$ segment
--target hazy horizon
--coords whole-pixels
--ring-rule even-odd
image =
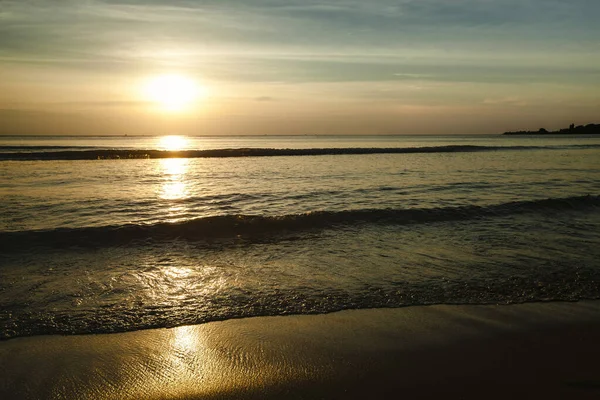
[[[566,2],[500,0],[496,1],[461,0],[450,3],[442,0],[358,1],[208,1],[178,0],[164,4],[158,1],[116,0],[65,1],[51,4],[39,1],[6,1],[0,5],[0,135],[120,136],[173,134],[197,136],[242,135],[396,135],[497,134],[511,130],[560,129],[568,126],[600,122],[600,29],[595,20],[600,11],[600,4],[582,0]]]

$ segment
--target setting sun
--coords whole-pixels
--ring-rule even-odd
[[[206,89],[190,78],[178,75],[162,75],[153,78],[147,81],[144,87],[144,95],[151,101],[159,105],[163,110],[170,111],[180,111],[190,107],[194,102],[199,100],[206,96]]]

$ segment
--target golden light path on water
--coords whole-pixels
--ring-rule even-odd
[[[186,183],[189,159],[183,158],[166,158],[159,160],[160,173],[163,179],[163,183],[159,197],[164,200],[181,200],[189,197]],[[177,151],[187,148],[189,141],[185,136],[172,135],[160,137],[158,140],[157,148],[169,151]]]
[[[181,158],[168,158],[166,159],[160,159],[160,168],[163,175],[163,182],[159,197],[164,200],[181,200],[190,197],[187,188],[187,174],[189,159]]]
[[[166,217],[166,222],[175,223],[188,219],[188,207],[184,199],[190,197],[188,181],[188,171],[190,159],[185,158],[168,158],[158,160],[158,174],[163,183],[159,186],[158,197],[165,202],[163,213]],[[188,266],[184,266],[172,260],[161,263],[161,271],[151,278],[155,283],[159,282],[162,284],[149,286],[146,295],[153,298],[157,298],[164,303],[168,298],[184,300],[184,294],[188,289],[190,275],[194,273]],[[187,139],[181,136],[165,136],[160,139],[161,147],[177,150],[186,145]],[[177,338],[175,345],[179,347],[190,348],[193,344],[186,340],[185,334]],[[179,332],[185,333],[185,329]]]
[[[167,222],[178,222],[188,218],[189,211],[185,200],[190,197],[189,187],[187,174],[190,160],[185,158],[168,158],[158,160],[158,166],[160,178],[162,182],[159,187],[157,194],[160,200],[164,200],[164,209],[162,212]]]
[[[175,135],[169,135],[167,136],[163,136],[159,138],[157,144],[156,142],[156,147],[160,150],[175,151],[187,149],[190,145],[190,141],[185,136]]]

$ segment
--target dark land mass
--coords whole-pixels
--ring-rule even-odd
[[[511,131],[503,133],[503,135],[566,135],[575,135],[600,134],[600,124],[592,124],[575,126],[574,124],[571,124],[569,128],[564,128],[557,131],[548,131],[544,128],[541,128],[537,131]]]

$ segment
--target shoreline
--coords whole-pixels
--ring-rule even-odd
[[[325,399],[370,398],[541,398],[599,398],[600,391],[600,301],[583,301],[574,303],[553,302],[506,305],[439,305],[384,309],[347,310],[328,314],[246,318],[187,326],[109,334],[22,337],[0,342],[0,398],[21,399],[37,398],[120,399],[198,399],[321,398]]]

